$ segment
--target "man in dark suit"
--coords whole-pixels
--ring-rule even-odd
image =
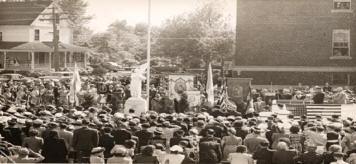
[[[222,157],[222,153],[221,146],[216,138],[215,136],[214,138],[214,133],[215,133],[213,129],[208,129],[206,133],[206,137],[204,137],[200,140],[199,147],[199,163],[204,164],[211,163],[213,164],[218,163],[221,161]]]
[[[265,141],[265,142],[260,143],[260,149],[256,151],[253,155],[253,159],[257,161],[257,163],[255,164],[270,164],[272,163],[272,159],[274,151],[275,150],[272,150],[268,148],[269,146],[269,142]]]
[[[104,155],[105,159],[110,158],[108,157],[112,157],[111,156],[110,152],[112,148],[113,148],[115,144],[115,140],[113,136],[111,135],[111,131],[112,131],[111,127],[104,127],[103,132],[104,130],[104,134],[101,136],[100,137],[99,142],[99,146],[100,146],[105,148]]]
[[[322,91],[321,87],[317,86],[315,88],[315,92],[313,98],[314,103],[317,104],[323,104],[324,102],[325,95]]]
[[[153,138],[153,133],[148,131],[147,129],[151,126],[149,125],[151,124],[145,123],[141,125],[142,129],[142,130],[136,132],[135,135],[136,136],[138,137],[138,149],[140,150],[142,146],[144,146],[148,145],[149,140]]]
[[[73,135],[72,145],[74,149],[77,153],[77,159],[80,161],[76,161],[81,163],[83,163],[81,162],[88,163],[89,162],[89,158],[92,148],[97,147],[99,142],[99,138],[98,131],[94,129],[88,127],[90,121],[84,120],[82,122],[82,127],[78,129],[74,130]]]
[[[125,141],[131,139],[132,137],[132,135],[130,131],[128,130],[127,129],[126,125],[120,122],[118,124],[118,129],[113,130],[111,134],[114,136],[115,142],[115,143],[120,145],[124,145]]]

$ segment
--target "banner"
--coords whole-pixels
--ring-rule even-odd
[[[178,74],[174,74],[176,75],[169,75],[169,96],[171,99],[176,98],[178,98],[179,93],[182,93],[187,91],[191,91],[195,90],[194,85],[194,75]]]
[[[253,80],[250,78],[227,78],[227,91],[229,96],[232,100],[236,102],[237,99],[240,99],[247,100],[248,94],[249,96],[251,81]]]
[[[190,107],[199,106],[201,103],[201,96],[200,91],[187,91],[188,100]]]

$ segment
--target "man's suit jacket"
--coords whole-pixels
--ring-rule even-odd
[[[207,138],[205,139],[199,143],[199,158],[200,156],[199,162],[202,163],[218,163],[221,161],[222,157],[222,152],[220,144],[213,138],[209,139]]]
[[[98,146],[99,138],[98,132],[97,130],[86,127],[84,127],[74,130],[73,135],[72,145],[75,150],[78,151],[91,151],[91,149]]]

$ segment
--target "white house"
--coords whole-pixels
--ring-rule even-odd
[[[73,67],[75,62],[81,67],[86,67],[87,49],[73,45],[73,31],[71,28],[68,20],[60,20],[57,25],[59,32],[59,51],[60,56],[59,61],[54,61],[53,52],[53,23],[48,19],[52,19],[52,10],[54,4],[52,0],[0,0],[0,69],[23,70],[48,70],[53,68],[54,62],[59,62],[61,67]],[[61,12],[59,8],[56,12]]]

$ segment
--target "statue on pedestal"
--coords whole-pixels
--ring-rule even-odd
[[[147,68],[147,64],[144,64],[135,69],[133,73],[131,73],[131,77],[130,88],[131,97],[126,101],[125,106],[124,113],[127,114],[134,114],[139,115],[142,113],[147,111],[147,101],[141,97],[142,95],[142,81],[146,79],[144,75],[145,72]]]

